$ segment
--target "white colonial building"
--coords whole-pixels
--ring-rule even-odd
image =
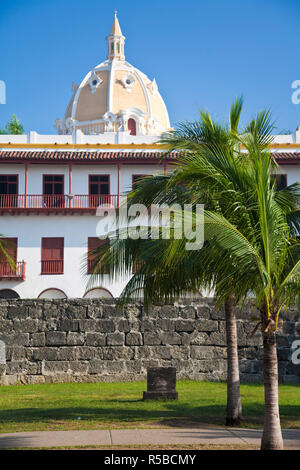
[[[99,204],[110,210],[119,206],[121,195],[125,194],[140,176],[161,172],[166,173],[175,159],[175,154],[165,155],[165,150],[156,143],[160,134],[170,128],[168,113],[156,83],[125,60],[124,39],[118,20],[115,14],[112,30],[107,38],[108,50],[107,60],[92,69],[79,85],[73,84],[73,93],[64,118],[56,120],[55,125],[59,135],[40,135],[33,131],[26,135],[0,135],[0,197],[1,233],[8,243],[8,250],[18,266],[14,270],[4,259],[0,258],[0,297],[43,298],[106,297],[118,297],[128,279],[121,278],[113,285],[107,280],[98,288],[88,289],[88,283],[92,260],[90,258],[84,273],[82,267],[90,252],[99,242],[96,230],[97,224],[96,209]],[[277,184],[283,186],[300,180],[300,131],[296,131],[293,135],[274,136],[273,150],[280,167]]]

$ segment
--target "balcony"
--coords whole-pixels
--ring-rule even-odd
[[[1,261],[0,264],[0,280],[25,280],[26,264],[24,261],[16,262],[14,267],[11,266],[10,263]]]
[[[100,206],[104,209],[114,209],[118,207],[119,195],[30,195],[12,195],[0,195],[0,215],[5,212],[14,213],[18,212],[71,213],[82,213],[86,212],[95,213],[97,208]]]
[[[62,274],[64,273],[64,262],[61,258],[56,260],[42,260],[41,263],[41,274],[45,275]]]

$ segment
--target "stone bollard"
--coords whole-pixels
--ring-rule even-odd
[[[155,367],[147,369],[147,392],[143,392],[143,400],[152,400],[159,399],[178,400],[178,394],[176,391],[176,368],[172,367]]]

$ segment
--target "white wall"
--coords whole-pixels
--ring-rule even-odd
[[[34,215],[29,216],[21,215],[16,217],[2,216],[1,221],[1,232],[7,237],[18,237],[18,261],[26,261],[26,281],[0,281],[0,289],[13,289],[23,298],[36,298],[44,289],[55,288],[63,290],[68,297],[83,297],[88,288],[87,284],[90,277],[85,274],[81,274],[83,262],[86,258],[88,237],[96,236],[96,225],[99,219],[95,216],[72,216],[52,215],[48,216]],[[41,237],[64,237],[64,275],[41,275]],[[118,296],[126,283],[126,279],[121,279],[111,285],[107,280],[100,285],[109,290],[114,297]]]
[[[300,165],[281,165],[280,168],[280,173],[283,174],[287,174],[287,184],[290,185],[296,182],[300,182]]]
[[[110,190],[111,194],[118,194],[118,170],[117,163],[107,164],[100,164],[73,164],[72,169],[72,190],[73,194],[88,194],[89,190],[88,183],[90,174],[110,174]],[[58,165],[45,163],[43,164],[29,164],[28,169],[28,194],[43,194],[43,174],[60,174],[64,175],[64,190],[65,194],[69,194],[69,166],[62,164]],[[120,171],[120,185],[121,193],[125,193],[132,188],[132,174],[142,174],[149,175],[158,173],[162,174],[164,170],[162,164],[122,164]],[[0,164],[0,174],[19,174],[19,194],[25,194],[25,169],[24,164]]]

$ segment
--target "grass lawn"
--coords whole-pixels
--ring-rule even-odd
[[[93,429],[170,427],[177,426],[195,426],[201,423],[224,425],[226,406],[226,383],[220,383],[185,381],[178,381],[177,388],[179,395],[179,401],[142,401],[142,393],[146,388],[146,382],[122,383],[50,384],[34,385],[0,386],[0,432],[36,431],[41,430],[66,430]],[[243,427],[261,427],[264,409],[263,402],[263,385],[241,385],[244,418]],[[283,428],[300,428],[300,385],[279,385],[281,419]]]

